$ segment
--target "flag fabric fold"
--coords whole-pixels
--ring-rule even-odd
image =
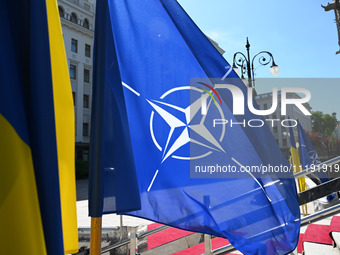
[[[136,172],[131,143],[129,126],[121,81],[111,27],[107,1],[98,1],[96,8],[96,20],[94,56],[94,84],[92,105],[90,154],[89,191],[89,212],[91,217],[101,217],[103,213],[123,212],[140,209],[140,199]]]
[[[77,221],[76,198],[75,165],[75,122],[72,92],[65,49],[58,10],[57,1],[46,1],[48,22],[50,50],[51,65],[55,119],[57,147],[60,193],[64,249],[66,253],[74,253],[78,252],[78,230]]]
[[[0,19],[2,26],[3,35],[0,39],[2,55],[0,62],[0,124],[1,171],[0,224],[2,228],[0,242],[1,251],[7,254],[60,254],[78,251],[75,198],[74,155],[74,124],[72,97],[56,1],[48,1],[48,7],[44,0],[32,0],[30,1],[0,1]],[[63,235],[67,239],[64,246]]]
[[[103,213],[119,212],[118,197],[127,198],[130,194],[123,194],[131,185],[121,191],[118,184],[124,184],[131,175],[134,183],[134,174],[132,170],[136,169],[140,196],[142,209],[127,213],[179,228],[227,238],[237,249],[246,254],[286,254],[296,248],[300,224],[299,220],[300,214],[297,200],[295,183],[291,173],[282,178],[277,173],[245,173],[242,178],[232,178],[192,177],[190,169],[210,162],[239,169],[249,166],[275,166],[289,169],[289,164],[279,149],[267,125],[260,128],[253,128],[239,124],[258,118],[246,108],[244,116],[232,115],[233,94],[219,86],[231,81],[245,96],[247,89],[228,64],[175,0],[125,1],[103,0],[97,2],[96,24],[100,31],[96,31],[95,46],[95,76],[94,105],[97,116],[93,118],[92,125],[100,119],[101,109],[103,118],[96,127],[98,136],[91,137],[99,149],[92,157],[92,164],[96,159],[106,163],[92,168],[90,188],[90,215],[98,218]],[[219,106],[209,101],[207,117],[202,117],[200,99],[204,90],[212,94],[214,90],[220,95]],[[212,121],[217,115],[238,124],[213,129]],[[192,82],[193,78],[204,78],[208,85],[202,90],[202,83]],[[215,85],[210,78],[221,78],[225,76],[234,81],[219,80]],[[123,211],[138,205],[138,201],[129,207],[124,207]]]

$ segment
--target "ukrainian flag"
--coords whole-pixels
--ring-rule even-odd
[[[296,147],[296,144],[293,130],[290,123],[289,131],[290,131],[291,151],[292,167],[293,165],[294,174],[301,171],[302,170],[302,166],[301,165],[298,151]],[[298,178],[298,182],[299,192],[305,191],[307,188],[305,180],[305,177],[300,177],[302,178]],[[306,204],[302,206],[302,211],[304,215],[307,215],[307,206]]]
[[[0,246],[1,254],[58,254],[73,253],[77,252],[78,248],[74,162],[74,113],[71,89],[56,0],[26,0],[14,1],[0,1],[0,20],[2,36],[0,38],[0,188]]]

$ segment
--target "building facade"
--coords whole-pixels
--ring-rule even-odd
[[[76,159],[79,159],[87,161],[89,156],[89,150],[91,114],[92,84],[92,69],[93,53],[94,31],[95,2],[91,0],[58,0],[58,6],[63,35],[69,70],[73,96],[75,113],[76,155]]]
[[[309,132],[312,131],[312,125],[311,116],[304,115],[296,106],[291,104],[287,105],[286,111],[286,115],[281,115],[281,91],[278,91],[278,106],[275,112],[269,115],[265,116],[266,119],[279,119],[280,121],[276,121],[273,126],[269,121],[269,126],[274,137],[277,143],[286,157],[288,158],[290,154],[289,152],[290,146],[289,128],[285,127],[279,122],[285,119],[298,119],[300,123],[304,130]],[[263,110],[270,109],[272,105],[273,97],[273,93],[266,93],[262,94],[258,94],[256,97],[256,101],[262,111]],[[286,99],[297,99],[302,98],[296,93],[287,93]],[[297,128],[293,128],[294,132],[295,140],[298,141],[298,137]],[[303,104],[308,111],[311,112],[311,106],[307,103]],[[289,123],[284,123],[285,126]]]

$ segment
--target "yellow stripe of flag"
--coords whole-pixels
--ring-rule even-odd
[[[21,139],[8,121],[0,113],[0,160],[1,164],[0,175],[0,190],[0,253],[8,255],[30,254],[35,255],[42,255],[46,254],[46,250],[37,191],[31,151],[30,147]]]
[[[292,162],[294,169],[294,173],[300,172],[302,169],[301,170],[301,165],[298,152],[296,148],[292,147],[291,148]],[[305,180],[305,177],[302,177],[297,180],[299,180],[300,192],[306,190],[307,188]]]
[[[295,173],[299,172],[302,170],[301,166],[298,152],[296,148],[292,147],[291,148],[292,161],[294,172]],[[305,177],[300,177],[299,179],[298,177],[298,182],[299,192],[301,192],[307,190],[307,186],[305,181]],[[305,204],[306,205],[302,205],[302,209],[303,215],[307,215],[307,205]]]
[[[50,42],[50,50],[54,99],[57,145],[59,172],[61,205],[63,233],[65,253],[76,253],[78,250],[78,237],[77,226],[76,203],[75,172],[75,149],[74,151],[75,142],[74,111],[71,87],[62,33],[56,0],[47,0],[47,6],[48,22]]]

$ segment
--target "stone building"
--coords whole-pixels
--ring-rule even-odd
[[[74,101],[76,134],[76,158],[87,161],[89,156],[89,146],[91,114],[92,82],[92,69],[93,53],[94,31],[95,2],[90,0],[58,0],[58,6],[66,52],[70,75],[73,97]]]

